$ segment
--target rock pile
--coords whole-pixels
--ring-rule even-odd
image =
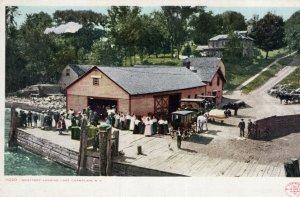
[[[66,108],[66,97],[61,95],[51,95],[53,96],[43,97],[35,97],[27,98],[14,96],[8,97],[6,97],[6,102],[11,103],[15,102],[16,103],[22,103],[27,105],[32,106],[36,108],[45,108],[51,110],[61,110]]]

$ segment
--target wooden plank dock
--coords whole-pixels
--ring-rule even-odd
[[[248,162],[234,160],[229,158],[214,158],[202,153],[191,150],[179,149],[177,147],[176,140],[169,137],[156,135],[151,137],[146,137],[142,135],[135,135],[128,131],[120,131],[119,150],[124,152],[125,154],[113,159],[113,163],[117,165],[126,165],[146,170],[151,170],[186,176],[204,176],[245,177],[274,177],[285,176],[283,164],[273,162],[267,165],[261,164],[254,160]],[[46,140],[52,143],[78,153],[79,149],[79,141],[71,139],[71,132],[64,132],[64,135],[58,135],[58,132],[52,131],[47,131],[36,128],[28,128],[26,129],[17,129],[23,132],[27,133],[43,140]],[[137,155],[137,146],[142,146],[142,155]]]

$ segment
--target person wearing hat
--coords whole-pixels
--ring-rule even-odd
[[[74,113],[70,116],[72,117],[71,122],[72,127],[73,126],[77,126],[77,120],[76,122],[77,116],[76,118],[75,113]]]
[[[32,127],[32,112],[29,110],[27,114],[27,118],[28,124],[27,123],[28,127],[30,127],[28,126]]]
[[[238,126],[240,129],[240,137],[244,137],[245,124],[244,119],[241,119],[241,122],[239,122]]]
[[[79,111],[77,117],[78,126],[80,127],[81,126],[83,117],[81,111]]]
[[[253,128],[253,124],[250,118],[248,124],[248,125],[247,129],[248,127],[248,136],[251,136],[252,128]]]

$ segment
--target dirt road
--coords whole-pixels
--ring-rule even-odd
[[[298,67],[300,66],[300,58],[296,58],[290,65],[285,67],[281,70],[272,78],[268,81],[262,86],[247,95],[241,94],[241,91],[236,91],[231,95],[226,95],[224,99],[236,99],[245,101],[249,108],[239,110],[238,112],[239,116],[250,117],[254,119],[258,119],[275,115],[286,115],[300,113],[300,104],[280,104],[280,100],[267,94],[267,91],[270,89],[290,74]]]
[[[237,125],[241,118],[248,119],[250,118],[254,120],[275,115],[279,115],[300,114],[300,104],[280,104],[280,100],[268,95],[267,91],[291,73],[298,67],[300,66],[300,58],[293,61],[290,65],[284,68],[262,86],[254,91],[247,95],[241,94],[241,91],[236,91],[231,95],[226,95],[224,100],[244,100],[249,107],[240,109],[237,117],[231,117],[225,120],[225,123],[233,125],[231,126],[221,126],[209,124],[209,131],[201,134],[197,137],[197,140],[192,139],[184,143],[184,147],[206,154],[210,157],[227,158],[244,161],[249,161],[254,160],[259,163],[266,164],[273,162],[280,162],[282,163],[291,159],[292,158],[300,158],[300,148],[299,144],[300,138],[300,133],[292,133],[286,136],[274,139],[270,141],[261,141],[248,139],[239,137],[239,130]]]

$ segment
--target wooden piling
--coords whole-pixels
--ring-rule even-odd
[[[99,166],[99,175],[102,176],[106,176],[107,160],[107,146],[108,142],[107,137],[108,139],[108,134],[106,130],[107,129],[103,130],[100,129],[99,134]]]
[[[298,159],[291,159],[291,161],[290,162],[286,162],[285,161],[284,166],[286,177],[300,177],[299,163]]]
[[[294,177],[293,165],[292,162],[285,162],[284,165],[286,177]]]
[[[140,146],[137,146],[137,153],[138,155],[142,155],[142,146],[138,145]]]
[[[11,109],[11,124],[9,136],[8,145],[10,147],[16,146],[17,144],[16,140],[16,136],[17,120],[15,106],[15,105],[13,102]]]
[[[115,130],[113,133],[114,143],[113,156],[118,156],[119,152],[118,153],[119,149],[119,130]]]
[[[111,146],[112,148],[112,127],[110,127],[106,129],[107,133],[107,159],[106,174],[108,176],[112,176],[112,160],[111,162],[112,151]]]
[[[299,167],[299,163],[298,159],[290,159],[292,160],[294,175],[296,177],[300,177]]]
[[[87,142],[87,120],[88,119],[84,118],[81,127],[80,144],[79,154],[78,158],[78,162],[77,175],[82,175],[84,173],[86,166],[85,167],[86,160]]]

